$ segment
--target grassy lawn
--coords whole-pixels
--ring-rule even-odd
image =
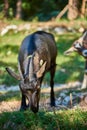
[[[77,111],[73,110],[61,111],[55,111],[57,112],[53,111],[53,112],[40,111],[36,114],[33,113],[29,111],[21,112],[5,112],[1,114],[0,115],[0,129],[3,130],[87,130],[87,112],[79,110],[78,108]]]
[[[55,83],[65,83],[78,80],[82,81],[83,77],[84,67],[84,59],[82,57],[75,53],[70,56],[64,56],[64,51],[65,51],[70,47],[74,40],[78,38],[81,34],[77,33],[66,33],[61,35],[55,34],[54,34],[58,51],[58,55],[56,61],[57,64],[55,78]],[[10,67],[17,72],[18,72],[17,67],[17,60],[18,52],[21,42],[25,36],[29,34],[28,32],[22,32],[14,34],[11,31],[10,33],[2,37],[0,35],[0,84],[13,85],[19,84],[18,83],[16,80],[9,76],[7,72],[5,71],[5,67]],[[45,82],[49,83],[48,82],[50,79],[49,73],[48,75],[47,73],[44,79],[44,83]]]

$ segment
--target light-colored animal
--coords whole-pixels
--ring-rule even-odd
[[[85,61],[85,66],[84,77],[83,82],[81,88],[82,89],[83,89],[87,88],[87,31],[85,31],[80,38],[75,41],[70,48],[66,51],[65,52],[64,54],[66,55],[70,55],[70,53],[75,52],[76,52],[82,56],[84,57]]]
[[[70,48],[66,51],[65,52],[65,53],[63,54],[68,55],[73,52],[74,52],[74,51],[79,53],[81,55],[86,59],[87,59],[87,31],[85,31],[80,38],[75,41]]]

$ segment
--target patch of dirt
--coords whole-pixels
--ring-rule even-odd
[[[49,99],[50,93],[50,88],[48,87],[46,88],[41,89],[41,91],[42,97],[40,98],[39,109],[49,111],[59,110],[62,109],[60,110],[66,109],[64,110],[70,109],[70,105],[69,107],[64,105],[62,105],[58,103],[57,106],[58,107],[50,107],[50,97]],[[1,101],[0,104],[0,113],[4,112],[19,111],[20,109],[21,103],[21,99],[20,101],[16,100],[12,100],[14,101]],[[62,92],[63,95],[65,90],[66,91],[68,92],[69,89],[72,90],[76,88],[78,91],[78,85],[79,87],[80,83],[76,83],[72,84],[74,83],[69,83],[68,85],[64,85],[61,87],[56,87],[55,85],[54,90],[56,92]],[[83,99],[84,100],[79,100],[82,102],[79,102],[75,105],[77,106],[72,106],[72,109],[75,109],[80,108],[82,110],[87,111],[87,93],[86,93]],[[56,101],[58,100],[59,96],[57,95]],[[44,98],[43,96],[44,94]],[[18,86],[17,87],[18,89]]]
[[[9,101],[5,102],[7,101],[3,101],[1,102],[0,103],[0,113],[5,112],[11,111],[15,111],[20,109],[20,101]]]
[[[0,102],[0,113],[5,112],[19,111],[20,109],[21,101],[17,101],[13,100],[15,101],[6,101],[8,102],[4,101]],[[46,99],[46,100],[42,102],[41,100],[40,102],[39,109],[45,110],[48,111],[53,111],[60,110],[61,109],[62,110],[66,110],[71,108],[67,108],[68,107],[61,105],[56,106],[58,107],[50,107],[50,104],[49,99]],[[87,104],[86,103],[82,101],[79,105],[78,103],[78,106],[72,108],[73,109],[77,109],[78,108],[82,110],[83,111],[87,111]]]

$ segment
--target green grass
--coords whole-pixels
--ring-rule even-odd
[[[65,51],[71,46],[75,39],[77,39],[80,35],[81,34],[73,33],[69,33],[67,34],[63,35],[65,34],[59,36],[57,41],[57,46],[59,51],[57,52],[59,52],[57,57],[57,61],[56,61],[58,65],[57,66],[57,70],[56,74],[57,76],[55,78],[56,82],[59,78],[60,82],[59,80],[60,83],[64,83],[72,81],[81,80],[83,75],[82,76],[84,69],[84,59],[79,55],[74,52],[74,53],[69,56],[65,56],[64,54],[64,50]],[[66,71],[62,71],[62,69],[64,70]]]
[[[65,83],[78,80],[82,81],[84,69],[84,59],[82,57],[75,53],[71,54],[71,56],[64,56],[64,51],[66,51],[72,44],[74,40],[78,38],[81,34],[75,33],[67,33],[60,35],[54,34],[56,41],[56,43],[58,51],[58,55],[56,61],[57,64],[55,76],[55,83]],[[24,32],[13,34],[11,31],[10,33],[2,37],[0,35],[0,84],[13,85],[19,84],[18,83],[18,82],[10,76],[8,74],[5,69],[6,67],[10,67],[17,72],[18,72],[17,65],[17,58],[19,49],[21,42],[26,35],[28,35],[28,33]],[[46,82],[50,81],[50,77],[49,74],[47,74],[44,79],[44,82]]]
[[[13,92],[9,91],[11,92],[0,93],[0,102],[7,101],[22,100],[21,99],[21,92],[17,91]]]
[[[17,60],[19,47],[21,43],[21,42],[26,35],[25,33],[19,33],[15,34],[11,33],[12,34],[8,34],[2,37],[0,37],[0,44],[1,42],[0,47],[0,84],[5,84],[9,85],[13,84],[14,85],[18,83],[15,79],[11,78],[7,73],[5,69],[6,67],[10,67],[13,68],[17,73]]]
[[[0,129],[3,130],[86,130],[87,128],[87,112],[79,110],[78,108],[77,111],[73,110],[61,111],[52,112],[40,111],[36,114],[35,114],[28,110],[29,111],[21,112],[5,112],[1,114],[0,115]]]

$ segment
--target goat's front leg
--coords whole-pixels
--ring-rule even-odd
[[[83,82],[81,88],[82,89],[86,89],[87,87],[87,61],[86,59],[85,65],[85,69]]]
[[[52,66],[52,67],[50,71],[51,78],[50,82],[51,90],[50,100],[51,102],[51,106],[55,106],[55,101],[54,90],[53,86],[54,88],[54,78],[56,65]]]
[[[27,93],[23,90],[21,82],[19,85],[22,95],[21,101],[21,105],[20,110],[25,110],[30,106],[26,104],[26,97],[25,93]]]
[[[26,103],[26,96],[22,93],[21,106],[20,110],[25,110],[29,107],[28,106]]]

